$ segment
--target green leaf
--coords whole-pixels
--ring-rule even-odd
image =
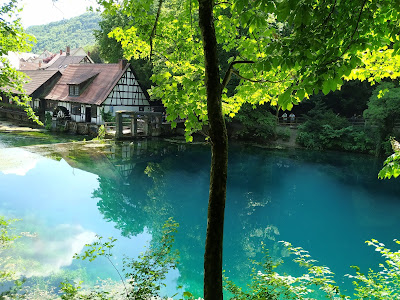
[[[183,296],[186,298],[193,298],[193,297],[192,293],[191,293],[187,291],[185,291],[184,293],[183,291]]]

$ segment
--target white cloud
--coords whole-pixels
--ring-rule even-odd
[[[18,275],[22,275],[28,278],[34,276],[44,277],[58,272],[64,267],[70,266],[73,261],[73,254],[81,252],[85,244],[94,242],[96,238],[94,232],[88,231],[77,225],[62,224],[51,228],[40,228],[40,232],[29,234],[23,234],[24,236],[17,240],[15,246],[11,248],[10,253],[5,253],[12,256],[13,266],[14,270]]]
[[[25,176],[27,172],[35,167],[37,163],[41,158],[39,155],[31,153],[22,149],[16,148],[5,148],[0,150],[0,172],[4,174],[15,174],[21,176]]]

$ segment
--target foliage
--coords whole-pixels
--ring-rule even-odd
[[[400,295],[400,250],[394,252],[387,248],[381,243],[374,239],[365,242],[370,246],[375,247],[375,251],[379,252],[385,260],[385,263],[379,265],[381,271],[377,272],[370,269],[367,275],[361,273],[359,267],[353,267],[356,271],[356,275],[348,275],[348,277],[354,279],[353,283],[356,292],[355,295],[358,299],[363,299],[386,300],[399,299]],[[394,240],[395,244],[400,244],[400,241]]]
[[[325,94],[340,87],[343,82],[342,77],[362,80],[372,76],[378,82],[381,78],[396,76],[396,72],[380,73],[377,75],[369,69],[368,75],[362,73],[366,66],[389,55],[392,61],[398,61],[397,51],[390,51],[384,47],[398,36],[392,24],[388,25],[387,19],[396,18],[398,11],[387,1],[372,2],[360,1],[349,3],[343,2],[327,5],[315,4],[311,1],[292,3],[288,1],[259,1],[255,6],[244,0],[236,0],[231,5],[223,4],[214,7],[217,40],[226,52],[236,48],[238,55],[229,59],[229,63],[239,58],[253,63],[235,65],[235,74],[240,74],[240,78],[250,78],[254,81],[242,80],[235,95],[230,98],[224,97],[224,112],[233,116],[238,110],[243,102],[280,104],[285,109],[290,109],[295,104],[312,94],[322,90]],[[127,1],[121,11],[134,18],[134,27],[118,27],[109,35],[120,41],[127,57],[147,57],[151,54],[157,71],[152,79],[158,84],[152,89],[153,95],[164,100],[171,121],[178,117],[187,118],[188,134],[199,128],[197,121],[207,121],[204,103],[205,97],[202,78],[204,68],[199,38],[200,34],[196,21],[197,2],[191,1],[186,4],[163,0],[161,14],[157,16],[157,5],[146,1]],[[382,38],[377,38],[370,33],[372,19]],[[113,8],[113,1],[98,1],[103,3],[109,13]],[[191,117],[191,112],[195,112],[198,118]],[[369,51],[367,55],[363,52],[367,47]]]
[[[19,237],[11,233],[11,229],[10,225],[17,220],[12,219],[8,220],[1,216],[0,217],[0,252],[11,247],[13,243],[13,242]],[[4,282],[13,278],[13,271],[6,267],[7,259],[5,258],[1,258],[0,261],[1,266],[0,277],[0,282]]]
[[[123,51],[120,43],[107,35],[117,27],[128,28],[132,21],[132,17],[125,15],[120,11],[116,11],[115,14],[102,13],[100,22],[99,23],[99,29],[94,30],[94,34],[101,59],[109,63],[116,63],[123,58]],[[152,63],[143,59],[130,59],[130,62],[138,77],[137,79],[146,90],[151,88],[152,82],[150,78],[152,75]]]
[[[132,291],[130,291],[129,296],[134,299],[143,299],[152,296],[160,296],[160,291],[161,287],[166,285],[162,281],[164,280],[168,271],[176,268],[177,256],[177,252],[174,252],[172,248],[177,230],[178,224],[171,219],[169,219],[164,225],[162,238],[151,246],[149,250],[139,256],[138,260],[125,258],[124,262],[125,268],[131,269],[124,275],[130,279],[133,285]]]
[[[391,138],[391,142],[394,153],[385,160],[384,165],[384,166],[380,172],[379,171],[378,177],[381,179],[389,179],[392,177],[397,178],[400,174],[400,144],[393,138]]]
[[[275,138],[276,134],[276,127],[277,121],[275,116],[269,112],[268,105],[261,105],[253,106],[249,104],[245,104],[237,115],[236,118],[240,123],[242,127],[237,133],[237,137],[243,139],[253,139],[270,140]]]
[[[123,51],[121,46],[116,40],[109,37],[107,34],[117,27],[125,28],[129,23],[130,18],[118,11],[117,11],[112,15],[104,13],[100,15],[99,28],[94,30],[94,34],[96,41],[99,46],[100,55],[104,61],[111,63],[117,63],[119,59],[123,58]]]
[[[45,127],[47,130],[51,130],[52,126],[52,114],[50,112],[46,112],[45,117],[45,124],[44,122]]]
[[[105,138],[106,134],[106,130],[104,125],[100,125],[98,129],[98,133],[97,137],[92,140],[103,141]]]
[[[8,286],[8,289],[0,293],[0,297],[1,299],[15,295],[22,287],[24,280],[20,280],[16,275],[13,268],[12,264],[10,264],[9,257],[0,257],[0,284],[3,285]],[[6,249],[8,249],[12,247],[15,240],[20,237],[12,233],[11,224],[18,220],[12,219],[6,219],[2,216],[0,216],[0,254]],[[13,285],[10,286],[9,282],[13,282]]]
[[[113,116],[111,112],[105,112],[104,108],[100,108],[100,113],[102,118],[104,122],[111,122],[115,121],[115,116]]]
[[[89,57],[93,60],[94,63],[104,63],[103,59],[100,56],[100,48],[98,44],[93,44],[95,45],[91,45],[84,47],[84,50],[88,53]]]
[[[363,130],[351,126],[347,119],[336,114],[331,110],[326,108],[326,106],[320,102],[317,102],[316,106],[310,111],[306,117],[306,121],[298,127],[299,133],[296,141],[301,145],[309,149],[317,149],[322,150],[326,149],[352,151],[357,152],[371,152],[374,148],[374,142],[372,137]]]
[[[400,88],[391,82],[382,82],[373,92],[368,102],[368,108],[364,112],[364,117],[372,127],[376,128],[378,133],[377,140],[378,138],[378,146],[377,153],[378,155],[384,152],[390,152],[390,145],[385,141],[388,141],[390,136],[394,136],[395,121],[400,121],[399,114],[400,116]]]
[[[28,27],[26,32],[36,37],[37,42],[31,51],[40,55],[45,50],[56,53],[61,49],[65,50],[67,45],[73,48],[83,47],[95,44],[95,39],[93,34],[93,30],[97,29],[100,18],[99,14],[91,12],[89,12],[70,19],[49,23],[44,25],[37,25]]]
[[[311,259],[308,252],[299,247],[293,247],[289,242],[282,242],[289,251],[291,255],[295,255],[294,261],[301,267],[305,267],[308,272],[298,277],[287,275],[281,275],[275,271],[278,266],[284,262],[274,263],[266,250],[265,255],[264,262],[260,263],[255,263],[257,267],[254,268],[251,276],[252,280],[246,292],[227,278],[225,278],[225,288],[235,296],[231,299],[242,300],[265,299],[269,300],[286,299],[300,300],[305,299],[320,299],[324,298],[331,299],[352,299],[352,297],[340,294],[340,290],[333,278],[333,274],[329,268],[315,265],[315,260]],[[374,239],[370,240],[365,242],[370,246],[375,247],[375,251],[380,253],[385,262],[379,265],[381,271],[377,272],[370,269],[367,275],[363,274],[357,266],[352,266],[356,271],[356,275],[345,275],[353,280],[353,284],[355,289],[354,295],[356,299],[392,300],[400,298],[400,250],[395,252],[385,247],[385,245]],[[394,243],[400,244],[395,238]]]
[[[368,1],[364,0],[324,2],[311,0],[299,1],[283,0],[256,1],[240,0],[218,3],[211,0],[165,1],[129,0],[121,2],[112,0],[98,0],[105,8],[107,13],[112,13],[119,9],[125,14],[134,18],[134,27],[114,29],[109,35],[120,42],[127,58],[152,58],[154,66],[152,80],[156,84],[151,90],[153,97],[162,99],[167,110],[167,119],[174,127],[176,118],[185,119],[187,141],[193,141],[192,133],[202,129],[203,124],[209,123],[212,154],[209,196],[208,227],[206,239],[204,292],[206,299],[222,299],[221,277],[223,224],[226,195],[227,163],[228,144],[223,114],[233,117],[244,102],[278,105],[287,111],[305,98],[320,91],[326,94],[339,88],[343,83],[343,77],[351,75],[361,79],[369,77],[377,81],[384,77],[397,76],[398,72],[391,68],[387,73],[371,72],[363,76],[353,70],[365,68],[370,61],[375,61],[387,54],[392,59],[399,61],[398,51],[400,50],[398,24],[400,8],[391,0]],[[229,59],[230,66],[223,76],[220,71],[217,49],[219,43],[227,53],[235,48],[237,55]],[[233,97],[227,97],[226,86],[233,73],[242,79]]]
[[[291,255],[296,255],[294,260],[300,267],[308,269],[306,273],[298,277],[290,275],[281,275],[274,270],[279,266],[283,261],[273,262],[267,251],[263,250],[265,254],[264,261],[260,263],[254,262],[255,266],[252,271],[251,282],[248,286],[248,291],[244,291],[227,278],[225,280],[225,288],[235,296],[231,299],[242,300],[254,300],[258,299],[275,300],[283,299],[302,300],[320,299],[323,297],[329,299],[341,299],[346,296],[339,295],[339,288],[333,278],[333,273],[328,267],[315,265],[316,261],[310,258],[309,253],[300,247],[293,247],[289,242],[282,242]]]
[[[276,134],[278,139],[282,139],[284,141],[289,141],[291,136],[291,133],[289,128],[287,127],[283,128],[281,127],[276,129]]]
[[[0,5],[0,63],[1,67],[0,80],[0,90],[1,88],[0,100],[13,102],[24,109],[30,119],[40,124],[41,123],[34,113],[32,109],[28,104],[31,99],[26,94],[23,85],[27,79],[25,75],[21,72],[19,72],[12,68],[6,56],[9,52],[19,52],[30,51],[31,45],[35,38],[25,32],[20,22],[20,18],[16,18],[16,14],[19,12],[17,0],[10,0]]]
[[[127,280],[125,281],[119,271],[111,260],[112,254],[111,250],[114,246],[116,239],[110,238],[105,243],[99,235],[98,241],[86,245],[87,248],[82,255],[75,255],[75,259],[79,259],[92,261],[98,257],[105,257],[112,265],[119,275],[124,286],[124,293],[127,299],[145,299],[156,296],[160,297],[161,288],[165,285],[164,281],[169,270],[176,268],[178,252],[172,250],[178,225],[170,217],[163,226],[163,230],[161,239],[152,243],[149,248],[136,259],[124,258],[122,271]],[[82,296],[79,292],[80,286],[69,283],[62,283],[63,290],[65,299],[75,299],[76,295]],[[106,296],[107,291],[97,292],[91,291],[89,297],[79,299],[95,299],[100,296],[104,299],[113,299]]]

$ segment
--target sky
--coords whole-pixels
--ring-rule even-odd
[[[23,7],[23,11],[20,14],[22,25],[26,28],[33,25],[40,25],[71,18],[82,14],[86,12],[88,7],[96,4],[96,0],[58,0],[54,2],[51,0],[19,0],[20,5]],[[0,0],[0,4],[6,2],[5,0]]]

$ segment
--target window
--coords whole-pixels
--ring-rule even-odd
[[[59,104],[55,101],[49,101],[51,100],[47,101],[46,110],[50,111],[54,111],[54,110],[58,105]]]
[[[79,96],[79,85],[69,85],[69,96]]]
[[[81,113],[81,107],[82,106],[73,104],[72,106],[71,113],[72,111],[72,115],[80,115]]]

